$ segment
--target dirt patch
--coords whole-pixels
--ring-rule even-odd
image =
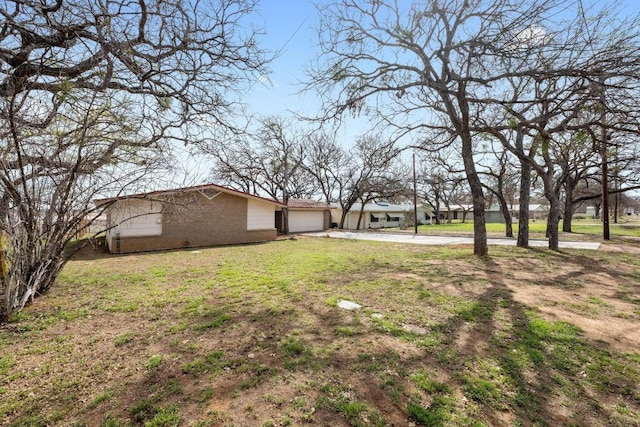
[[[638,322],[638,301],[640,301],[640,286],[634,278],[638,273],[636,269],[623,263],[619,264],[600,263],[590,258],[577,257],[571,257],[571,263],[559,260],[541,269],[531,260],[497,262],[503,272],[501,276],[504,284],[512,291],[514,300],[527,306],[536,307],[550,320],[568,322],[580,328],[590,340],[604,342],[621,352],[636,352],[640,346],[640,334],[632,332]],[[604,245],[602,250],[610,252],[632,254],[640,253],[637,248],[618,245]]]
[[[0,393],[0,425],[142,425],[161,415],[168,418],[175,412],[180,426],[275,425],[467,425],[475,421],[490,425],[632,425],[640,420],[640,397],[635,380],[639,378],[640,270],[637,246],[616,243],[596,252],[496,249],[488,259],[473,258],[470,248],[436,248],[313,239],[303,239],[266,245],[205,249],[198,253],[175,251],[122,257],[84,251],[66,267],[56,287],[7,327],[0,329]],[[337,300],[346,298],[363,306],[350,312],[337,307]]]

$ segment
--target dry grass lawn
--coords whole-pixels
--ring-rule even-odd
[[[489,259],[473,258],[471,246],[431,247],[325,239],[302,238],[264,244],[118,256],[83,251],[66,265],[55,287],[0,330],[0,424],[10,426],[272,426],[307,425],[346,426],[606,426],[640,426],[640,247],[632,242],[614,242],[597,251],[550,251],[492,247]],[[362,304],[360,310],[348,311],[336,306],[341,298]]]

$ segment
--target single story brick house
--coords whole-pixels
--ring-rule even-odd
[[[214,184],[203,185],[143,193],[96,200],[96,205],[105,207],[107,222],[106,242],[110,253],[124,253],[168,249],[249,243],[275,240],[277,236],[275,224],[275,213],[284,206],[279,202],[235,190]]]

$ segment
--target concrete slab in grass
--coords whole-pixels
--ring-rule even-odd
[[[361,305],[351,301],[339,299],[337,304],[340,308],[348,310],[352,310],[361,308]]]

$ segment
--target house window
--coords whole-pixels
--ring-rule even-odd
[[[386,220],[390,222],[396,222],[400,221],[400,218],[398,217],[392,217],[388,215],[386,215]]]
[[[370,222],[379,222],[379,218],[375,216],[372,214],[370,214]]]

